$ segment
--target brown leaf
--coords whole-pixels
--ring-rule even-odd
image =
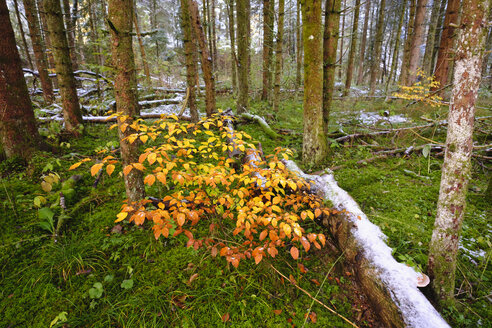
[[[297,284],[297,283],[293,276],[290,274],[289,277],[290,282],[295,285]]]
[[[222,317],[221,320],[222,318],[222,322],[226,322],[229,321],[230,317],[229,313],[225,313]]]
[[[188,284],[191,284],[193,281],[194,280],[198,277],[198,273],[194,273],[196,274],[193,274],[190,278],[188,282]]]
[[[296,247],[291,247],[290,252],[290,253],[293,258],[293,259],[297,260],[299,256],[299,251]]]
[[[273,310],[273,311],[275,315],[280,315],[282,312],[282,310],[280,309],[276,309],[278,310]]]
[[[312,282],[318,286],[320,285],[319,281],[315,279],[311,279]]]
[[[310,318],[312,323],[316,323],[317,321],[317,315],[314,311],[309,314],[309,318]]]

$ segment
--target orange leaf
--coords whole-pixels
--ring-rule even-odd
[[[321,216],[322,213],[320,209],[318,208],[316,209],[315,210],[315,217],[317,217]]]
[[[318,286],[320,286],[320,282],[319,281],[315,279],[311,279],[312,282]]]
[[[274,314],[276,315],[280,315],[282,312],[282,310],[280,309],[276,310],[273,310]]]
[[[133,165],[132,163],[133,167],[141,171],[144,171],[145,168],[142,164],[138,163],[133,163]]]
[[[103,163],[97,163],[99,164],[94,164],[91,168],[91,175],[93,176],[97,174],[103,166]]]
[[[70,166],[69,170],[71,170],[75,169],[81,165],[82,163],[83,162],[79,162],[77,163],[76,163]]]
[[[296,285],[297,283],[293,276],[291,275],[293,274],[289,274],[289,279],[292,284]]]
[[[128,175],[133,168],[133,166],[131,165],[127,165],[123,170],[123,172],[125,176]]]
[[[135,214],[134,219],[135,224],[140,225],[145,221],[145,212],[141,211],[139,211],[139,212]]]
[[[299,250],[295,247],[293,246],[292,248],[291,246],[290,253],[293,258],[293,259],[297,260],[299,256]]]
[[[163,172],[159,172],[155,175],[158,181],[165,185],[166,185],[166,176]]]
[[[318,238],[323,246],[325,245],[326,240],[324,234],[318,234]]]
[[[301,243],[307,253],[309,250],[311,245],[310,244],[308,240],[303,236],[302,238],[301,236]]]
[[[263,255],[259,253],[255,256],[255,262],[256,264],[260,263],[263,257]]]
[[[143,163],[146,159],[148,155],[148,153],[144,153],[140,155],[139,158],[138,162],[141,163]]]
[[[144,180],[144,183],[149,184],[147,185],[152,186],[154,183],[156,179],[156,177],[152,174],[150,174],[146,176]]]
[[[216,257],[218,252],[217,247],[213,246],[215,247],[212,247],[211,252],[212,257]]]
[[[239,263],[239,259],[237,258],[233,258],[232,261],[232,265],[236,268],[238,267]]]
[[[222,317],[222,319],[221,317],[222,322],[226,322],[229,321],[230,317],[229,313],[225,313]]]
[[[150,153],[148,157],[147,158],[147,159],[149,163],[149,164],[153,164],[156,160],[157,159],[157,155],[154,153]]]
[[[111,175],[113,172],[115,168],[116,167],[112,164],[110,164],[106,167],[106,171],[108,175]]]
[[[260,233],[259,240],[261,241],[266,238],[267,234],[268,236],[268,232],[266,229],[264,230]]]
[[[185,214],[183,213],[179,213],[177,216],[177,223],[180,227],[181,226],[185,223]]]

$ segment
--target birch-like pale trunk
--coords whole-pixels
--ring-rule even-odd
[[[429,275],[432,280],[432,286],[437,300],[441,305],[445,305],[454,299],[456,259],[458,250],[460,233],[465,212],[467,187],[470,176],[473,145],[472,139],[476,100],[481,78],[483,54],[487,23],[486,16],[490,0],[464,0],[463,9],[462,29],[458,42],[456,57],[453,87],[448,118],[448,127],[445,156],[442,171],[439,197],[434,228],[430,244],[429,261]]]

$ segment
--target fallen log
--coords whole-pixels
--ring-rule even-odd
[[[101,123],[116,122],[116,118],[114,117],[113,117],[109,119],[108,120],[109,116],[83,116],[83,120],[84,122],[93,123]],[[140,116],[143,119],[158,119],[167,114],[151,113],[141,113]],[[178,119],[186,121],[191,121],[191,117],[187,116],[182,116]]]
[[[335,209],[340,210],[339,214],[323,218],[323,225],[328,228],[339,249],[345,256],[345,266],[353,271],[372,307],[379,315],[385,327],[427,327],[440,328],[449,326],[417,287],[422,276],[410,267],[396,261],[392,255],[392,251],[384,241],[386,237],[376,225],[372,224],[349,194],[339,187],[330,171],[321,176],[309,175],[301,171],[293,161],[285,161],[286,167],[300,177],[310,181],[312,185],[311,191],[324,199],[332,202]]]
[[[241,113],[240,117],[247,120],[252,120],[258,123],[260,126],[268,136],[275,139],[279,137],[279,136],[268,124],[262,117],[248,113]]]

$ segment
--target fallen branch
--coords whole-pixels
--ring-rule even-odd
[[[262,117],[248,113],[243,113],[239,116],[244,119],[256,121],[262,128],[266,134],[270,137],[275,139],[279,137],[279,136],[268,124]]]

